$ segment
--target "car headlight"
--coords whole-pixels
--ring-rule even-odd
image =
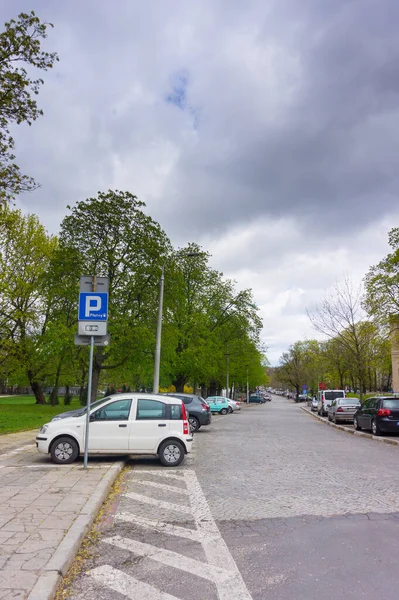
[[[49,426],[49,424],[44,424],[46,425],[43,425],[40,431],[40,434],[45,434]]]

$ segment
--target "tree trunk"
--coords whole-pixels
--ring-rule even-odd
[[[90,403],[94,402],[96,400],[99,383],[100,376],[102,368],[102,365],[94,361],[92,377],[92,383],[91,394]]]
[[[60,359],[58,363],[54,387],[51,393],[50,398],[50,404],[53,406],[59,404],[58,395],[59,384],[59,380],[62,364],[62,358]]]
[[[36,404],[42,405],[46,404],[45,399],[45,397],[40,383],[35,380],[34,379],[32,374],[28,372],[28,375],[31,387],[36,399]]]
[[[209,385],[208,391],[208,395],[210,396],[214,396],[217,395],[218,384],[214,381],[211,381]]]
[[[175,387],[177,392],[183,393],[184,391],[184,385],[186,384],[187,378],[183,375],[181,374],[177,376],[173,382],[173,384]]]

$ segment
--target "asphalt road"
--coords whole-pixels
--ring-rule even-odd
[[[65,589],[73,599],[120,600],[127,598],[141,600],[296,600],[396,600],[399,596],[399,571],[397,564],[399,553],[399,447],[352,435],[325,425],[284,398],[274,397],[271,403],[244,408],[240,413],[217,418],[210,428],[203,428],[195,436],[194,452],[182,466],[176,469],[165,469],[154,460],[132,460],[121,485],[121,490],[109,505],[99,526],[100,534],[78,574]]]

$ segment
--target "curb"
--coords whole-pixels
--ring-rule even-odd
[[[53,600],[61,580],[67,573],[79,549],[83,539],[90,529],[98,513],[107,497],[112,486],[115,480],[122,470],[127,461],[117,461],[108,471],[97,485],[89,499],[82,508],[80,514],[75,520],[56,550],[54,554],[44,569],[34,587],[26,600]]]
[[[338,425],[314,413],[306,407],[300,406],[303,411],[327,425],[341,430],[347,433],[381,442],[396,446],[399,446],[399,439],[386,438],[379,436],[375,436],[370,433],[368,433],[361,431],[357,431],[352,428],[348,426]]]

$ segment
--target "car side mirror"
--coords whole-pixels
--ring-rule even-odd
[[[90,415],[90,422],[95,421],[96,419],[95,413],[94,413]]]

